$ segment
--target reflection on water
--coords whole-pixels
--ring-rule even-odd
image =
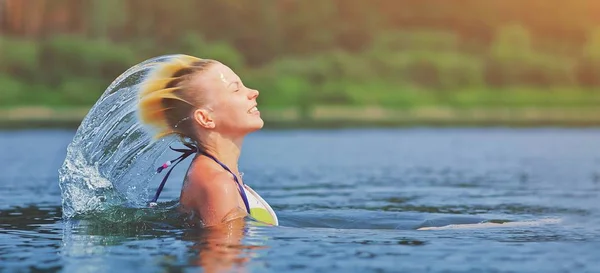
[[[244,244],[243,240],[247,232],[251,232],[251,228],[247,228],[244,220],[231,222],[222,227],[205,229],[191,229],[183,233],[182,240],[194,242],[191,247],[197,254],[196,260],[192,258],[191,264],[203,267],[206,272],[218,272],[230,270],[233,268],[244,268],[245,265],[254,255],[255,250],[263,249],[267,246]]]
[[[16,207],[0,210],[0,262],[0,271],[10,271],[17,269],[28,271],[47,271],[51,272],[62,267],[62,263],[56,255],[61,243],[61,211],[60,206],[48,207],[39,207],[32,205]]]
[[[60,207],[42,207],[42,208],[32,205],[24,207],[15,207],[3,210],[0,210],[0,228],[7,230],[32,230],[42,226],[55,223],[60,219],[62,215]]]
[[[102,263],[96,264],[89,258],[98,255],[112,255],[116,249],[121,255],[131,255],[138,251],[151,251],[155,257],[153,263],[163,268],[170,270],[182,267],[201,267],[207,272],[227,272],[234,268],[243,269],[245,264],[255,255],[255,251],[267,247],[261,244],[267,238],[254,234],[258,224],[253,222],[233,221],[219,227],[205,229],[189,227],[182,227],[183,222],[165,218],[165,214],[177,215],[176,210],[145,215],[143,220],[110,222],[89,217],[85,220],[66,220],[62,241],[61,254],[69,258],[77,258],[81,261],[75,264],[74,269],[82,266],[90,270],[106,269],[107,265]],[[180,257],[173,256],[173,250],[185,254]],[[180,223],[178,228],[164,222]],[[250,234],[256,238],[244,240]],[[163,241],[155,244],[157,239]],[[131,212],[121,212],[125,215]]]

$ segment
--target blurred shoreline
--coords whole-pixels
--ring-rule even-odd
[[[369,107],[341,106],[318,106],[302,111],[297,108],[265,109],[260,110],[267,129],[326,128],[395,127],[420,126],[467,126],[478,127],[495,126],[528,127],[552,126],[561,127],[600,127],[600,109],[596,107],[579,108],[559,107],[527,107],[459,108],[439,106],[410,108],[411,109],[388,109],[377,106]],[[66,107],[58,108],[33,106],[31,107],[16,107],[0,109],[0,129],[62,128],[67,129],[76,129],[91,108],[85,107]]]
[[[218,60],[229,67],[243,79],[244,85],[260,91],[259,105],[268,128],[329,127],[468,126],[600,126],[600,61],[600,1],[574,0],[551,10],[545,1],[467,0],[458,5],[452,1],[281,1],[277,0],[253,1],[184,0],[168,1],[114,1],[46,0],[42,1],[0,0],[0,76],[0,128],[77,127],[91,105],[95,104],[119,75],[140,63],[159,56],[182,54]],[[135,76],[119,87],[133,86],[143,79]]]

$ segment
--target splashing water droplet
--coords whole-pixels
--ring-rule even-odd
[[[59,185],[61,189],[63,212],[65,219],[76,215],[123,205],[143,208],[148,200],[149,192],[148,186],[155,174],[155,167],[167,151],[167,147],[177,140],[173,137],[168,137],[161,141],[152,142],[152,136],[138,120],[137,109],[139,85],[145,77],[156,65],[169,60],[176,55],[166,55],[147,60],[130,68],[111,83],[83,120],[67,150],[67,154],[62,166],[59,170]]]

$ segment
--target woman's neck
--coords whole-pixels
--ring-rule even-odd
[[[214,133],[209,135],[208,135],[202,143],[205,152],[213,156],[224,164],[233,172],[239,176],[238,163],[239,158],[241,153],[241,148],[243,140],[242,138],[235,138],[225,137],[219,134]]]

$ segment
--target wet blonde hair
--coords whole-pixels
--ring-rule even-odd
[[[186,55],[179,55],[164,63],[159,64],[147,77],[140,85],[138,112],[141,121],[155,131],[154,140],[173,134],[179,135],[182,139],[187,138],[197,141],[191,115],[195,109],[203,104],[201,93],[189,86],[190,80],[199,73],[208,69],[211,65],[217,62],[209,59],[202,59]]]

